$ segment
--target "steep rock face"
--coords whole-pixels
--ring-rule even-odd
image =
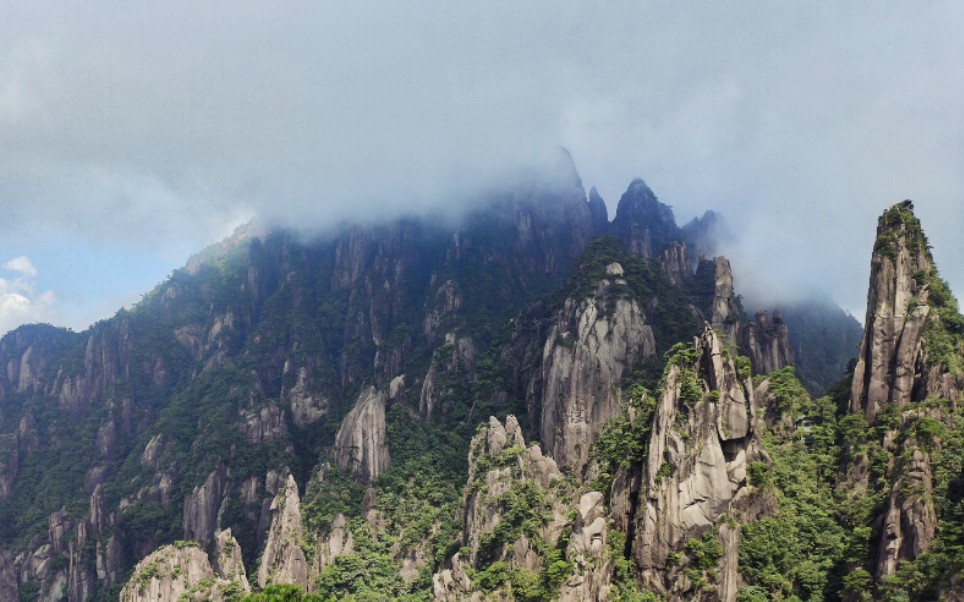
[[[604,495],[599,492],[594,491],[584,494],[579,500],[571,538],[566,553],[567,557],[574,565],[573,575],[562,584],[559,596],[559,602],[580,602],[588,600],[607,600],[611,591],[612,569],[612,559],[608,556],[607,544],[609,525],[605,510]]]
[[[366,483],[373,481],[388,468],[390,459],[386,436],[385,408],[386,400],[385,395],[372,387],[368,387],[360,393],[355,406],[345,418],[336,436],[334,454],[336,463],[343,468],[351,470]]]
[[[121,602],[176,602],[229,599],[251,591],[241,562],[237,544],[229,530],[218,534],[215,562],[213,566],[207,554],[194,543],[164,546],[138,563],[131,579],[123,589],[120,596]]]
[[[740,376],[715,331],[707,328],[693,350],[675,357],[667,371],[655,415],[635,528],[633,553],[645,587],[673,599],[688,599],[701,593],[689,591],[689,583],[680,572],[680,566],[669,561],[670,553],[679,553],[688,541],[713,533],[725,541],[733,535],[721,526],[723,515],[740,513],[749,506],[750,490],[747,480],[747,468],[750,462],[761,457],[754,422],[752,386],[748,375]],[[728,545],[723,556],[716,595],[720,600],[735,600],[736,547]]]
[[[939,321],[930,304],[930,279],[937,275],[919,222],[912,212],[912,206],[905,202],[890,209],[880,218],[877,231],[877,241],[871,262],[871,271],[864,336],[854,375],[851,398],[851,412],[863,412],[868,422],[873,422],[881,408],[889,402],[903,407],[912,401],[921,401],[929,395],[949,399],[957,399],[960,389],[959,378],[948,375],[947,366],[939,363],[939,358],[927,358],[924,332],[928,322]]]
[[[197,541],[205,546],[211,542],[218,527],[218,514],[225,497],[226,489],[226,468],[222,463],[217,468],[209,474],[203,484],[197,487],[184,500],[183,524],[184,539]]]
[[[271,505],[271,524],[261,557],[257,579],[259,587],[263,588],[267,585],[275,583],[291,583],[306,589],[308,582],[308,566],[302,546],[305,540],[302,528],[300,501],[296,480],[289,475],[283,490],[278,493]]]
[[[609,277],[599,282],[593,296],[582,300],[568,299],[555,318],[544,347],[541,372],[542,396],[532,413],[540,417],[540,436],[543,443],[558,463],[576,472],[580,471],[588,459],[589,447],[609,419],[619,412],[619,402],[613,390],[642,360],[655,354],[655,343],[652,328],[648,325],[638,304],[628,293],[621,265],[613,263],[606,269]]]
[[[726,334],[731,344],[735,345],[740,354],[750,358],[753,372],[757,374],[765,374],[792,364],[794,359],[790,344],[789,329],[778,312],[774,310],[772,320],[767,312],[757,312],[755,321],[747,321],[735,291],[731,264],[726,257],[717,257],[712,260],[701,260],[697,270],[696,279],[708,282],[712,273],[713,288],[712,301],[707,291],[702,291],[698,300],[708,312],[709,320],[713,327]]]
[[[659,202],[650,188],[640,179],[635,179],[622,196],[617,207],[616,215],[611,225],[612,232],[619,238],[630,253],[647,258],[656,258],[667,244],[679,239],[679,231],[671,208]]]
[[[916,441],[910,440],[903,443],[902,466],[898,467],[897,476],[891,488],[884,517],[883,530],[878,552],[877,573],[878,582],[896,573],[899,562],[915,559],[930,548],[935,535],[937,520],[933,498],[933,481],[930,458],[918,445]]]
[[[680,286],[692,276],[691,267],[687,252],[686,245],[681,242],[675,242],[666,246],[659,255],[658,259],[660,266],[672,284],[676,286]]]
[[[883,437],[866,441],[878,454],[890,459],[883,468],[884,478],[877,483],[868,478],[871,460],[866,453],[856,453],[844,467],[843,485],[852,487],[854,496],[883,483],[886,506],[875,522],[881,526],[877,548],[869,555],[878,587],[897,572],[903,563],[915,560],[932,547],[940,518],[935,508],[933,451],[939,444],[939,433],[954,430],[953,409],[960,400],[962,376],[952,368],[962,357],[961,333],[964,323],[957,306],[935,269],[926,238],[909,200],[889,208],[878,221],[877,237],[872,257],[868,306],[863,340],[855,368],[849,410],[860,415]],[[923,432],[927,441],[919,441]]]
[[[753,371],[758,374],[766,374],[794,363],[793,353],[790,345],[789,330],[778,312],[774,311],[771,319],[766,312],[759,312],[755,314],[755,321],[742,325],[738,333],[738,347],[741,353],[750,358]]]
[[[433,575],[434,599],[447,601],[482,600],[482,595],[470,576],[471,570],[482,571],[501,561],[512,569],[537,576],[546,568],[545,550],[555,548],[564,535],[570,539],[564,555],[571,567],[571,572],[559,585],[559,593],[545,592],[549,596],[563,600],[606,600],[610,591],[611,563],[606,551],[608,523],[604,516],[603,495],[596,491],[580,496],[565,479],[553,459],[545,456],[537,444],[527,447],[517,420],[509,415],[504,425],[493,417],[473,438],[469,454],[469,478],[463,503],[462,551],[449,561],[449,567]],[[511,586],[503,586],[488,599],[513,599]],[[575,522],[570,522],[567,511],[577,507]]]

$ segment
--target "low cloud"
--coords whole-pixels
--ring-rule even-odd
[[[0,332],[6,332],[21,324],[31,322],[49,322],[56,321],[58,314],[57,299],[55,294],[49,290],[39,292],[35,291],[35,278],[38,273],[30,259],[25,256],[18,256],[3,263],[0,279]]]
[[[960,68],[964,4],[879,2],[735,3],[607,2],[605,6],[498,0],[468,6],[433,0],[415,3],[291,2],[282,7],[174,0],[163,3],[17,3],[4,12],[0,35],[0,257],[23,253],[27,245],[96,246],[164,258],[157,281],[200,248],[230,233],[231,226],[254,216],[304,228],[322,228],[341,221],[415,213],[451,213],[481,190],[561,146],[570,150],[586,186],[597,186],[613,213],[619,196],[633,177],[642,177],[683,222],[709,208],[722,212],[745,244],[733,268],[757,277],[776,296],[822,287],[853,312],[862,313],[876,216],[892,203],[913,198],[942,270],[954,289],[964,292],[964,238],[957,233],[964,220],[964,126],[956,100],[964,94],[964,72]],[[109,268],[77,265],[98,292],[112,290]]]

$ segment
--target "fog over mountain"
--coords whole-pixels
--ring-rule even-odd
[[[951,288],[964,290],[964,243],[958,233],[964,221],[964,127],[957,104],[964,87],[960,63],[964,9],[956,3],[725,3],[681,5],[667,2],[555,3],[288,3],[283,8],[225,3],[48,3],[9,5],[0,30],[0,331],[26,321],[48,321],[80,328],[132,302],[195,252],[253,217],[319,231],[335,222],[413,212],[458,213],[458,205],[553,155],[560,146],[570,150],[587,189],[595,185],[612,210],[632,178],[641,176],[683,223],[711,208],[724,214],[741,243],[729,252],[741,292],[776,300],[821,288],[859,317],[863,312],[874,217],[897,200],[912,198]]]

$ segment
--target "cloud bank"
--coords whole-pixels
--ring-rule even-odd
[[[224,2],[106,3],[23,3],[6,8],[0,35],[0,256],[52,254],[50,248],[97,249],[89,255],[61,253],[39,275],[59,295],[59,277],[77,269],[88,275],[76,294],[92,307],[118,300],[141,281],[110,284],[128,275],[89,258],[114,253],[142,257],[157,269],[155,283],[192,253],[255,215],[282,223],[323,227],[340,220],[451,208],[512,171],[563,146],[570,149],[586,185],[596,185],[612,208],[632,178],[640,175],[683,221],[709,208],[723,212],[743,243],[733,257],[738,279],[778,297],[819,286],[857,314],[862,311],[876,216],[893,202],[913,198],[942,270],[954,289],[964,292],[964,239],[957,234],[964,222],[964,127],[957,101],[963,94],[964,6],[957,3],[835,2],[796,3],[726,2],[517,3],[498,1],[463,5],[438,1],[406,3],[295,2],[273,7]]]

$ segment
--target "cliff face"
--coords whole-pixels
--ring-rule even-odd
[[[903,585],[901,572],[935,548],[938,559],[949,541],[935,537],[943,525],[953,524],[953,494],[948,491],[947,473],[961,470],[951,449],[942,449],[942,441],[959,432],[959,419],[956,415],[962,383],[961,365],[964,324],[956,303],[936,271],[922,228],[909,201],[891,207],[879,220],[872,261],[865,332],[854,374],[850,403],[851,419],[862,421],[874,429],[862,437],[851,439],[851,460],[846,465],[844,484],[859,488],[851,496],[879,495],[884,500],[882,512],[874,519],[879,528],[867,560],[879,592],[895,583]],[[876,483],[867,477],[872,471],[881,475]]]
[[[761,458],[749,374],[737,374],[736,366],[714,330],[708,328],[692,348],[677,355],[667,370],[665,381],[656,409],[643,478],[633,544],[633,554],[646,587],[674,599],[691,599],[708,595],[709,599],[735,600],[738,589],[737,556],[739,531],[722,520],[725,515],[742,517],[736,522],[747,522],[753,505],[747,474],[748,464]],[[693,585],[676,561],[670,562],[671,553],[680,553],[689,541],[703,538],[722,547],[718,566],[700,568],[710,571],[716,585],[715,596],[691,589]]]
[[[932,396],[952,399],[959,396],[960,389],[959,376],[949,373],[945,358],[928,356],[925,340],[925,326],[942,321],[934,306],[946,304],[945,299],[931,301],[935,285],[944,288],[936,273],[926,239],[910,205],[905,203],[893,207],[882,216],[878,225],[877,240],[871,263],[871,272],[864,337],[854,373],[850,411],[861,411],[871,423],[885,404],[892,403],[900,406]],[[943,296],[950,295],[945,290],[939,293]]]
[[[365,483],[373,481],[388,468],[390,460],[386,439],[385,407],[386,397],[371,386],[360,393],[356,404],[343,421],[336,436],[334,449],[335,461],[338,465],[353,472]]]
[[[571,601],[608,599],[610,592],[611,558],[607,549],[608,525],[604,515],[603,494],[591,491],[579,497],[578,490],[568,483],[552,458],[544,456],[538,444],[527,447],[516,419],[509,415],[504,425],[493,417],[473,438],[469,454],[469,477],[463,504],[462,540],[463,550],[450,559],[448,568],[436,573],[432,579],[435,600],[502,599],[513,599],[513,591],[526,586],[525,595]],[[514,576],[495,592],[484,584],[506,570]]]
[[[233,599],[250,592],[250,588],[241,562],[239,546],[229,530],[218,534],[213,561],[202,549],[191,541],[162,547],[138,563],[131,579],[121,591],[120,598],[121,602],[174,602]]]
[[[543,350],[541,379],[543,384],[540,403],[533,413],[540,416],[540,435],[543,443],[558,463],[578,474],[588,459],[589,447],[606,423],[621,410],[614,390],[642,360],[654,356],[656,348],[652,328],[646,324],[642,310],[629,293],[621,264],[613,263],[607,266],[607,277],[599,281],[592,296],[582,300],[568,299],[555,317]]]

